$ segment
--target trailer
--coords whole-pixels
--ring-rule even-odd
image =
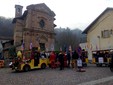
[[[92,60],[92,61],[95,65],[96,64],[97,67],[105,66],[109,66],[110,60],[111,59],[110,56],[110,50],[98,50],[96,51],[92,51],[92,57],[93,55]]]

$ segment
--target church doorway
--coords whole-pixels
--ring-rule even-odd
[[[43,51],[45,50],[45,43],[39,43],[40,47],[40,50]]]

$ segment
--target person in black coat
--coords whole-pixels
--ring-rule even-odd
[[[38,66],[39,62],[40,54],[40,52],[36,51],[34,53],[34,66]]]
[[[72,68],[77,68],[77,60],[79,57],[78,53],[75,51],[77,50],[75,50],[72,55]]]
[[[61,53],[60,51],[59,56],[60,68],[60,70],[63,70],[64,68],[64,55],[62,51]]]

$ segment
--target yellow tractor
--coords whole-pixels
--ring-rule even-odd
[[[25,52],[18,51],[17,56],[11,63],[10,66],[12,69],[12,70],[19,71],[26,71],[26,72],[32,69],[39,69],[37,68],[45,69],[48,65],[47,61],[48,59],[47,58],[43,56],[43,58],[40,54],[40,52],[34,51],[35,52],[31,51],[23,51]]]

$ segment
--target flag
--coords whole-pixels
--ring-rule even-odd
[[[23,40],[21,47],[23,51],[25,47],[25,44]]]
[[[60,51],[62,51],[62,47],[60,47]]]
[[[91,51],[93,47],[91,43],[91,45],[90,49]]]
[[[69,49],[69,51],[72,51],[72,48],[70,44]]]
[[[32,49],[32,41],[30,44],[30,49]]]
[[[78,49],[78,53],[81,53],[82,49],[79,45]]]
[[[54,51],[54,46],[55,45],[51,44],[51,51]]]
[[[77,49],[77,51],[79,55],[80,56],[81,56],[82,50],[83,49],[79,46]]]
[[[96,44],[96,50],[98,50],[98,46]]]
[[[87,52],[88,49],[86,45],[85,44],[85,49]]]

